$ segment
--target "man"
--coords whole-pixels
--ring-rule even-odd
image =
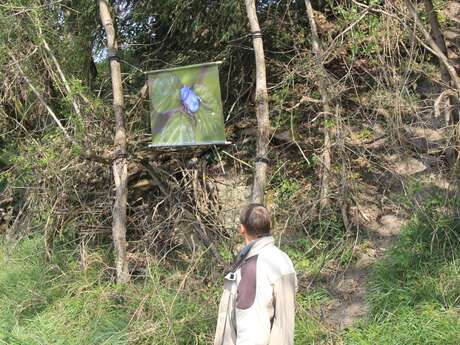
[[[270,235],[271,223],[270,216],[266,208],[259,204],[250,204],[241,210],[240,221],[240,233],[244,238],[246,244],[240,253],[230,272],[225,277],[224,290],[220,303],[214,345],[292,345],[294,336],[295,295],[297,282],[294,267],[288,256],[274,245],[274,239]]]

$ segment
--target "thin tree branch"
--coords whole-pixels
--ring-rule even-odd
[[[20,64],[12,52],[8,52],[9,57],[13,60],[15,68],[18,70],[24,80],[28,85],[41,104],[42,104],[58,127],[63,132],[64,136],[68,142],[77,147],[84,147],[84,152],[81,153],[81,157],[87,160],[93,161],[104,164],[110,164],[113,159],[106,157],[98,155],[89,147],[82,145],[71,135],[69,133],[60,120],[56,114],[43,97],[26,74],[22,68]]]
[[[15,57],[10,51],[8,54],[13,61],[15,62],[15,66],[20,73],[22,77],[26,82],[29,86],[32,91],[37,98],[42,104],[50,115],[57,125],[61,130],[68,141],[74,145],[78,146],[78,142],[68,133],[67,129],[63,126],[61,122],[49,105],[47,104],[45,100],[24,72],[19,63]]]

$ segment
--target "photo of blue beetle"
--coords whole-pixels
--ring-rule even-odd
[[[222,109],[220,97],[220,88],[216,63],[188,66],[151,72],[149,76],[150,112],[152,136],[152,146],[195,145],[218,143],[225,143],[225,138]]]
[[[183,105],[187,113],[191,116],[199,110],[201,102],[202,102],[200,97],[190,88],[186,86],[182,86],[180,90],[180,98]]]

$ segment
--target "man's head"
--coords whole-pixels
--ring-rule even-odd
[[[250,204],[242,208],[240,215],[240,224],[241,222],[240,232],[246,237],[244,238],[253,239],[269,235],[271,227],[271,222],[270,215],[268,211],[263,205],[259,204]]]

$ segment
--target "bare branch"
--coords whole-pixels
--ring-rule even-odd
[[[310,0],[305,0],[307,15],[311,30],[312,36],[312,47],[318,71],[318,87],[323,105],[323,109],[325,116],[325,121],[329,117],[325,114],[331,114],[330,97],[328,90],[327,72],[323,64],[323,55],[317,30],[316,23],[314,19],[313,9]],[[325,124],[324,129],[324,147],[322,157],[322,162],[323,164],[321,176],[320,205],[322,209],[329,204],[329,180],[331,161],[331,141],[329,131]]]
[[[8,54],[15,64],[15,66],[20,73],[22,77],[26,82],[29,86],[32,91],[37,98],[42,104],[63,133],[66,139],[74,145],[78,146],[77,142],[68,132],[54,112],[46,102],[45,100],[24,72],[19,63],[15,57],[10,51]]]

